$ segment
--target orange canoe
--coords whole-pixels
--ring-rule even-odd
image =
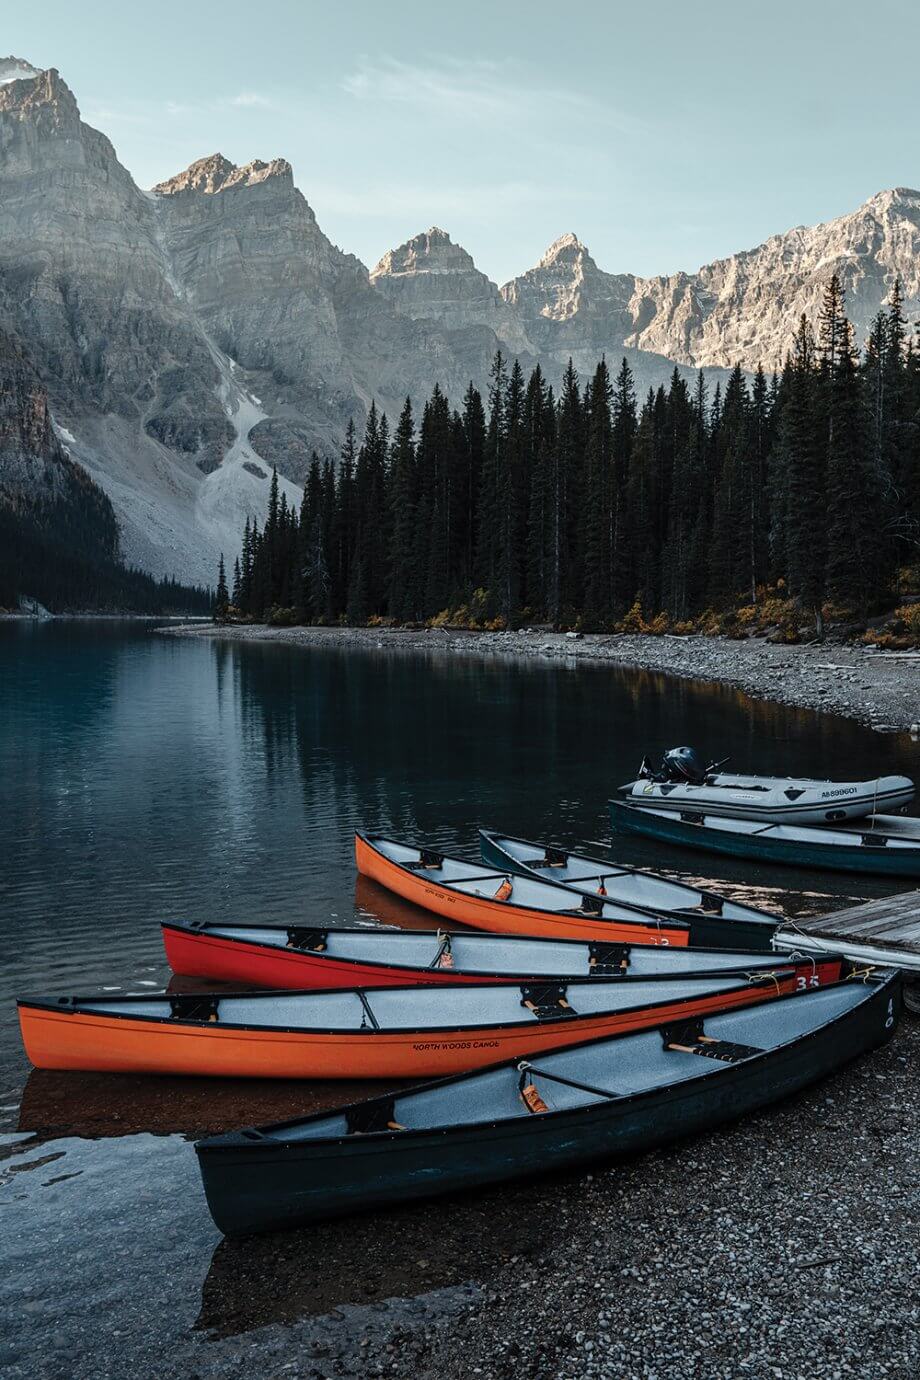
[[[569,888],[471,863],[357,831],[355,838],[355,854],[358,871],[409,901],[458,924],[492,932],[536,937],[618,941],[636,944],[687,946],[690,940],[691,925],[672,918],[664,919],[652,913],[645,915],[597,896],[575,895]]]
[[[784,966],[765,974],[639,978],[528,983],[519,985],[389,988],[370,991],[283,992],[137,995],[20,1000],[19,1016],[26,1053],[36,1067],[138,1073],[277,1078],[404,1078],[446,1075],[603,1036],[644,1029],[755,1003],[797,990],[796,968]]]

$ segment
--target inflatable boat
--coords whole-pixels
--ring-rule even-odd
[[[732,774],[717,769],[723,764],[706,765],[692,748],[678,748],[667,751],[657,772],[646,758],[636,779],[620,788],[630,803],[678,813],[692,808],[710,815],[772,823],[830,825],[871,815],[896,813],[911,803],[915,794],[914,784],[908,777],[891,775],[863,781],[833,781],[816,779]]]

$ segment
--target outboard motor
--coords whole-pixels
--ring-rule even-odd
[[[665,780],[669,782],[678,782],[700,785],[705,783],[708,769],[699,755],[692,747],[683,746],[668,750],[664,755],[662,761],[662,772]]]

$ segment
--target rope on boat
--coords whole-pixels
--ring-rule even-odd
[[[772,981],[775,987],[777,996],[781,995],[781,989],[779,977],[776,971],[756,971],[747,973],[746,976],[749,983],[754,985]]]

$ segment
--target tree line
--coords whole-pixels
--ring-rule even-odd
[[[820,627],[826,605],[863,616],[892,600],[902,568],[920,555],[920,355],[907,331],[899,284],[875,320],[860,354],[836,274],[826,288],[816,332],[802,316],[782,372],[745,374],[739,366],[711,390],[701,370],[691,386],[679,372],[639,403],[627,360],[612,375],[604,358],[584,381],[569,362],[557,397],[538,366],[528,376],[499,352],[493,360],[486,403],[471,383],[458,410],[436,385],[417,419],[407,399],[394,429],[372,403],[361,441],[352,422],[337,461],[313,455],[299,511],[289,507],[274,474],[266,523],[247,522],[232,573],[221,562],[216,597],[217,614],[313,623],[420,622],[440,617],[495,627],[525,620],[604,629],[641,610],[680,622],[708,610],[755,604],[777,588]]]
[[[23,598],[35,599],[48,610],[57,613],[95,611],[111,613],[176,614],[210,614],[214,607],[210,588],[190,587],[170,578],[157,579],[139,569],[123,564],[117,522],[108,498],[79,467],[63,459],[65,482],[62,494],[44,498],[18,496],[14,501],[0,489],[0,609],[16,609]]]

